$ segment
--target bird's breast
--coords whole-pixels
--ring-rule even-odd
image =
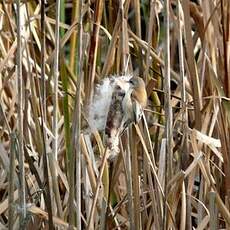
[[[134,90],[133,89],[132,96],[142,107],[142,108],[146,107],[147,103],[147,94],[145,88],[144,89],[140,88],[138,88]]]

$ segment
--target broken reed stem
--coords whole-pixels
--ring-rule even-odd
[[[167,229],[168,216],[167,205],[167,198],[168,194],[167,187],[168,181],[170,180],[172,173],[172,145],[171,141],[172,135],[172,117],[171,96],[171,87],[170,80],[171,82],[170,67],[170,33],[169,16],[170,18],[169,9],[169,0],[165,0],[165,17],[164,22],[166,39],[165,37],[165,49],[164,56],[165,60],[164,79],[164,85],[165,107],[164,105],[165,111],[166,122],[165,126],[166,148],[165,169],[166,169],[165,176],[165,192],[164,190],[165,197],[164,206],[163,225],[165,230]]]
[[[20,213],[19,211],[20,226],[23,227],[24,221],[26,217],[26,209],[25,180],[24,159],[24,154],[23,133],[23,89],[22,68],[22,48],[21,19],[20,0],[17,0],[17,53],[16,61],[17,65],[17,74],[18,96],[18,138],[19,146],[18,144],[19,166],[19,179],[20,183],[19,188],[19,197],[20,207],[19,206]]]

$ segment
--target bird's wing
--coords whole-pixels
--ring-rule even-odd
[[[139,122],[141,118],[143,113],[143,109],[141,105],[134,99],[133,101],[132,99],[133,116],[134,120],[133,121],[135,124]]]

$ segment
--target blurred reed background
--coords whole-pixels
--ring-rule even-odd
[[[200,1],[178,0],[91,0],[67,1],[0,0],[0,176],[0,229],[157,229],[230,229],[230,223],[230,122],[230,4],[229,0],[204,0]],[[115,169],[111,174],[111,168],[106,161],[104,171],[100,165],[104,152],[103,132],[89,133],[87,107],[92,97],[95,85],[106,76],[126,74],[136,73],[145,80],[149,99],[144,118],[139,124],[129,128],[129,132],[123,135],[120,142],[121,152],[113,165]]]

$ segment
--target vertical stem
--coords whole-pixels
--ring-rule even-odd
[[[82,10],[83,0],[79,0],[78,15],[78,23],[79,27],[78,34],[79,32],[77,48],[78,54],[77,72],[78,78],[78,85],[76,97],[76,112],[78,116],[77,115],[76,126],[76,195],[77,213],[76,211],[77,229],[81,230],[81,150],[80,146],[81,130],[81,98],[82,78],[83,78],[82,67],[83,63],[82,38],[83,33],[82,28]]]
[[[60,19],[62,23],[65,23],[65,0],[59,0],[61,1],[60,4],[61,4],[60,9]],[[61,28],[60,31],[60,36],[63,37],[64,35],[64,28]]]
[[[54,84],[53,103],[53,134],[54,136],[52,144],[54,156],[57,161],[58,148],[57,143],[58,145],[58,130],[57,126],[58,114],[58,87],[59,67],[59,47],[60,39],[59,32],[60,8],[60,0],[57,0],[56,3],[56,14],[55,33],[55,46],[54,65]]]
[[[218,217],[216,203],[216,197],[215,192],[211,191],[209,193],[209,202],[210,218],[210,230],[213,230],[218,229]]]
[[[138,172],[139,174],[138,165],[138,160],[137,141],[137,137],[134,126],[132,129],[130,127],[132,134],[131,142],[134,144],[131,144],[130,148],[132,153],[131,161],[132,171],[132,175],[133,193],[133,202],[134,214],[134,218],[135,228],[138,230],[140,229],[140,201],[139,182],[139,177]]]
[[[20,181],[19,194],[20,210],[21,210],[19,218],[21,227],[26,216],[26,210],[25,189],[25,178],[24,163],[23,132],[23,95],[22,91],[23,89],[22,68],[22,45],[21,22],[20,1],[21,0],[17,0],[17,61],[16,59],[17,65],[17,71],[18,99],[18,131],[19,147],[18,152],[19,150],[19,169],[20,167],[19,175]]]
[[[90,212],[90,213],[87,226],[87,230],[88,230],[92,229],[93,223],[93,218],[96,206],[99,193],[101,184],[102,182],[102,178],[105,167],[107,161],[108,155],[110,151],[107,147],[104,152],[104,154],[103,156],[101,165],[99,174],[97,180],[97,184],[96,188],[92,205]]]
[[[188,162],[189,158],[187,148],[188,150],[188,132],[187,117],[186,96],[185,78],[184,67],[184,62],[183,41],[183,35],[182,30],[183,32],[183,27],[181,21],[183,14],[182,6],[181,5],[180,0],[177,0],[177,7],[178,27],[179,31],[178,36],[179,57],[180,70],[181,80],[181,99],[182,111],[183,111],[182,115],[182,119],[184,134],[184,140],[182,144],[183,148],[182,146],[183,151],[181,155],[181,166],[182,170],[185,170],[188,166]],[[182,208],[181,219],[180,230],[185,229],[186,223],[186,217],[188,208],[190,204],[189,201],[186,206],[186,199],[184,194],[182,192]],[[185,191],[186,185],[187,184],[183,183],[182,190],[183,191]]]
[[[99,32],[102,16],[104,1],[105,0],[99,0],[97,1],[96,2],[96,9],[94,14],[95,16],[95,21],[93,25],[93,30],[91,38],[91,42],[89,50],[89,56],[88,63],[89,69],[88,74],[89,78],[87,83],[86,94],[86,104],[89,104],[89,100],[90,101],[93,94],[93,87],[95,76],[96,66],[96,62],[98,46],[99,36]]]
[[[191,77],[191,83],[193,95],[194,104],[195,116],[195,128],[199,130],[201,129],[201,112],[202,104],[200,86],[197,70],[195,62],[195,58],[194,55],[188,55],[187,54],[187,59],[189,74]],[[185,35],[185,42],[186,50],[189,51],[194,50],[192,33],[190,32],[192,31],[190,17],[190,10],[189,6],[190,2],[189,0],[183,0],[181,3],[183,8],[184,14]],[[187,52],[189,53],[191,54],[191,52]]]
[[[134,2],[135,17],[136,33],[139,38],[141,38],[141,22],[140,7],[140,1],[138,0],[134,0],[133,4]]]
[[[43,170],[44,176],[45,192],[44,197],[45,197],[48,214],[49,228],[49,229],[53,229],[54,228],[53,223],[52,210],[51,197],[49,181],[48,165],[47,154],[47,145],[46,141],[47,137],[45,126],[46,120],[46,91],[45,70],[45,41],[46,43],[45,34],[45,0],[42,0],[41,3],[41,71],[42,87],[41,94],[42,96],[40,105],[41,107],[41,122],[42,128],[43,148],[43,163],[44,165]]]
[[[133,3],[135,15],[135,24],[136,30],[136,34],[141,40],[141,23],[140,6],[140,1],[138,0],[134,0]],[[142,75],[143,71],[143,67],[142,52],[141,48],[137,46],[136,49],[137,49],[137,53],[139,58],[138,57],[138,61],[140,68],[140,72]]]
[[[78,78],[75,99],[75,103],[73,115],[72,130],[72,137],[71,141],[72,151],[70,158],[70,186],[69,209],[69,219],[70,225],[74,226],[74,196],[75,188],[74,190],[75,184],[75,165],[76,167],[76,202],[77,208],[76,213],[77,229],[81,230],[81,160],[80,141],[81,119],[81,96],[82,78],[83,78],[82,67],[83,62],[82,53],[82,0],[77,2],[78,16],[78,59],[77,68],[76,66]],[[72,146],[76,146],[76,159],[75,156],[75,148]]]
[[[121,70],[124,75],[125,73],[126,58],[125,47],[126,47],[125,42],[126,34],[125,27],[124,10],[123,4],[123,0],[120,0],[120,6],[119,6],[121,14]]]
[[[166,168],[165,179],[165,195],[164,214],[164,218],[163,223],[164,229],[167,229],[167,205],[166,207],[167,201],[167,183],[170,178],[172,174],[172,154],[171,147],[172,127],[172,110],[170,100],[171,102],[170,81],[171,80],[170,73],[170,41],[169,20],[169,0],[165,0],[165,32],[166,36],[165,43],[165,63],[164,82],[165,102],[165,112],[166,120],[165,131],[166,141],[167,139],[166,147],[166,151],[167,155],[165,159],[166,160],[165,164]]]
[[[13,230],[14,220],[14,209],[13,205],[14,201],[14,187],[15,169],[15,143],[16,139],[14,134],[11,134],[10,138],[11,142],[10,159],[10,163],[9,180],[9,196],[8,200],[9,212],[9,222],[8,226],[9,230]]]
[[[72,132],[71,141],[70,152],[71,152],[69,160],[69,184],[70,188],[68,204],[69,220],[70,228],[71,230],[74,225],[74,214],[75,210],[74,205],[74,201],[75,183],[75,175],[74,177],[75,169],[75,147],[74,149],[75,143],[76,124],[76,116],[78,116],[78,114],[76,112],[76,98],[75,100],[75,109],[73,115],[73,121]]]
[[[223,40],[223,44],[224,50],[223,48],[224,56],[224,83],[225,93],[228,98],[230,95],[230,82],[228,76],[228,57],[227,50],[228,52],[227,46],[226,25],[228,25],[225,17],[224,4],[224,0],[221,0],[221,10],[222,28],[223,34],[222,38]],[[228,32],[228,27],[227,30]]]
[[[132,174],[131,159],[130,142],[130,134],[131,130],[129,129],[127,132],[128,139],[127,137],[127,139],[128,141],[126,149],[126,157],[125,161],[126,165],[126,169],[127,173],[126,172],[127,177],[126,181],[127,183],[127,187],[128,205],[128,211],[129,215],[130,229],[135,229],[134,218],[133,198],[133,193],[132,178]]]
[[[62,211],[61,201],[59,189],[58,185],[57,174],[55,166],[55,161],[57,161],[58,153],[58,89],[59,69],[59,56],[60,36],[60,0],[56,0],[56,13],[55,34],[55,47],[54,64],[54,68],[53,66],[54,72],[54,77],[53,75],[54,80],[54,84],[53,103],[53,133],[54,137],[52,143],[53,153],[51,153],[49,159],[50,171],[52,178],[54,192],[59,216],[61,217],[63,216]]]
[[[70,69],[74,72],[75,72],[76,56],[76,47],[77,33],[75,30],[72,34],[70,41]],[[72,14],[72,23],[77,20],[78,3],[80,1],[73,1]]]
[[[68,88],[68,75],[66,70],[65,61],[65,56],[63,51],[61,51],[60,56],[61,54],[61,59],[60,57],[61,62],[60,71],[61,71],[60,76],[61,74],[62,88],[64,95],[62,99],[63,110],[64,120],[64,129],[65,141],[66,155],[65,159],[66,163],[66,167],[67,177],[69,177],[69,161],[71,153],[71,145],[70,147],[71,139],[70,122],[69,107]]]
[[[147,80],[150,64],[150,48],[152,44],[153,24],[154,26],[154,4],[153,0],[151,0],[150,3],[150,15],[148,29],[148,46],[146,56],[146,68],[144,74],[144,79],[146,83],[147,81]]]
[[[183,113],[182,118],[183,126],[183,130],[186,130],[187,128],[186,121],[187,123],[187,117],[186,98],[186,92],[185,81],[184,64],[184,60],[183,43],[183,39],[182,32],[183,30],[181,22],[182,15],[182,10],[180,2],[180,0],[177,0],[177,6],[178,10],[177,14],[178,20],[178,26],[179,30],[178,37],[179,55],[180,72],[181,80],[181,98]]]

